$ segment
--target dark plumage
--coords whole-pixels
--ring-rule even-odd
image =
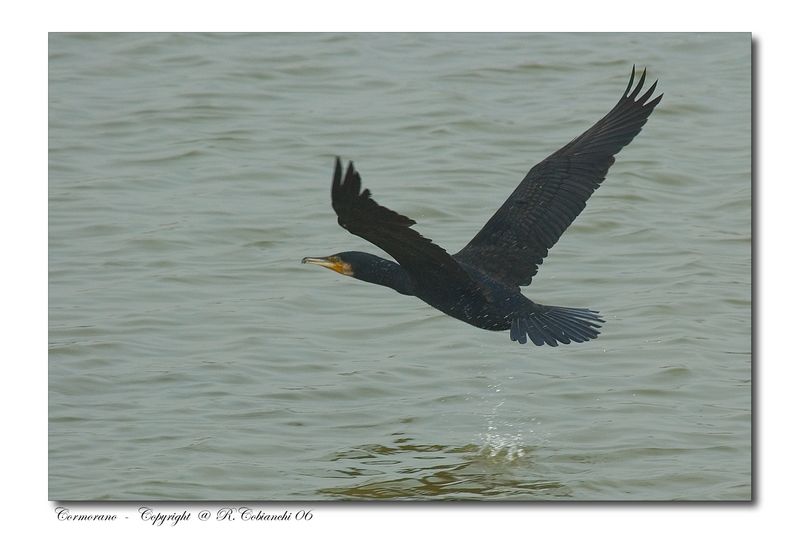
[[[645,80],[645,70],[631,92],[636,73],[634,69],[623,96],[610,112],[585,132],[532,168],[508,199],[464,248],[452,256],[443,249],[411,228],[415,221],[376,203],[367,188],[362,191],[360,178],[351,161],[343,177],[341,161],[336,159],[332,188],[332,204],[342,227],[381,248],[398,262],[361,252],[345,252],[323,258],[304,258],[302,262],[318,264],[355,278],[392,288],[403,294],[414,295],[446,314],[480,328],[491,330],[510,330],[511,340],[524,344],[529,338],[537,345],[588,341],[598,336],[602,320],[597,312],[587,309],[550,306],[535,303],[521,294],[520,287],[529,284],[551,248],[585,206],[587,200],[604,179],[617,153],[636,136],[663,95],[648,101],[655,91],[656,83],[640,96]]]

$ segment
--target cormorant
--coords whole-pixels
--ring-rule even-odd
[[[411,228],[415,221],[376,203],[367,188],[362,191],[360,175],[350,161],[343,179],[341,160],[336,158],[332,187],[332,205],[343,228],[381,248],[398,262],[391,261],[365,252],[348,251],[325,257],[305,257],[302,262],[320,265],[347,276],[392,288],[401,294],[415,296],[442,312],[477,327],[489,330],[510,330],[510,339],[524,345],[529,337],[536,346],[588,341],[598,336],[602,321],[598,312],[589,309],[552,306],[536,303],[523,296],[519,287],[529,285],[550,249],[585,206],[587,200],[604,179],[618,152],[638,134],[663,94],[648,102],[656,87],[657,81],[637,99],[645,80],[646,68],[633,91],[629,93],[635,78],[635,65],[625,92],[610,112],[582,134],[532,168],[507,200],[465,247],[453,256]]]

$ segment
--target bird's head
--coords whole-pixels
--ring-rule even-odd
[[[302,259],[302,263],[306,263],[319,265],[344,275],[368,282],[393,288],[402,294],[411,294],[411,286],[409,278],[400,266],[392,261],[365,252],[347,251],[324,257],[306,257]]]
[[[343,275],[350,276],[355,276],[354,264],[359,262],[354,260],[353,254],[358,254],[358,252],[342,252],[331,256],[321,257],[306,257],[301,260],[302,264],[313,264],[322,266]]]

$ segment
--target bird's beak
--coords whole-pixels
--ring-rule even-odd
[[[302,259],[301,263],[306,264],[306,263],[319,265],[344,275],[351,276],[353,275],[351,265],[343,261],[338,256],[329,256],[327,257],[306,257]]]

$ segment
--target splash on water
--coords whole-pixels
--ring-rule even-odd
[[[479,452],[489,458],[510,461],[518,460],[526,457],[533,448],[546,442],[547,438],[537,431],[532,425],[537,426],[541,423],[534,417],[520,417],[515,413],[503,408],[505,400],[501,400],[494,405],[486,416],[486,431],[480,434],[482,445]],[[495,394],[502,394],[502,387],[498,385],[493,385],[488,388]],[[494,401],[492,396],[486,401]]]

